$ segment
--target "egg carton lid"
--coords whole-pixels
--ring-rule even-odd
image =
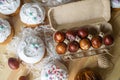
[[[81,0],[83,1],[79,1],[71,3],[70,3],[55,7],[49,9],[48,13],[48,17],[50,24],[54,30],[68,29],[78,26],[76,27],[80,26],[78,27],[88,24],[99,23],[104,22],[108,22],[110,19],[111,14],[110,13],[110,1],[108,0]]]

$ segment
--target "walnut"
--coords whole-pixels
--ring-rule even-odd
[[[75,80],[102,80],[101,76],[97,73],[90,69],[84,69],[82,70],[76,75]]]

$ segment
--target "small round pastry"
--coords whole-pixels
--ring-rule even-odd
[[[19,63],[18,59],[14,58],[9,58],[8,60],[8,64],[11,69],[15,70],[19,68],[20,62]]]
[[[93,37],[91,41],[93,49],[94,48],[99,48],[102,44],[102,38],[100,36],[96,36],[94,37]]]
[[[94,71],[90,69],[84,69],[80,71],[76,76],[74,80],[102,80],[101,76],[99,75],[101,74],[99,74]]]
[[[20,0],[0,0],[0,13],[4,14],[5,15],[9,15],[14,14],[19,12],[20,4],[21,4]]]
[[[62,42],[65,40],[65,36],[64,32],[58,31],[54,34],[54,39],[57,43]]]
[[[65,65],[64,65],[60,62],[57,60],[56,61],[52,61],[45,65],[41,72],[41,80],[68,80],[68,71]]]
[[[40,37],[39,37],[35,35],[29,35],[25,34],[27,35],[22,38],[21,39],[21,40],[18,44],[17,53],[21,60],[25,61],[24,62],[33,64],[38,62],[44,57],[45,53],[45,46],[43,42]]]
[[[56,47],[56,52],[59,54],[65,54],[67,50],[67,45],[64,43],[58,43],[58,45]]]
[[[29,27],[35,27],[44,22],[45,16],[45,10],[40,4],[36,3],[27,3],[23,5],[20,11],[20,17],[21,21]]]
[[[104,44],[108,46],[108,45],[112,45],[114,40],[112,36],[110,35],[106,35],[103,39]]]
[[[80,40],[79,45],[80,43],[80,48],[83,50],[88,50],[90,48],[91,44],[89,40],[90,39],[85,39],[87,38]]]
[[[79,48],[79,43],[75,41],[71,41],[73,42],[70,42],[68,46],[68,50],[71,52],[77,52]]]
[[[74,41],[76,38],[76,32],[73,30],[68,30],[66,33],[66,38],[70,41]]]
[[[7,20],[0,18],[0,45],[4,45],[8,43],[12,40],[14,34],[14,30],[12,26],[11,26]]]
[[[78,36],[81,38],[86,38],[88,35],[88,30],[85,28],[80,28],[78,31]]]

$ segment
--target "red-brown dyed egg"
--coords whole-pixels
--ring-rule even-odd
[[[68,30],[66,33],[66,38],[70,41],[74,41],[76,37],[76,33],[73,29],[73,32],[72,30]]]
[[[94,37],[93,37],[91,41],[93,49],[94,48],[99,48],[102,44],[102,38],[100,36],[96,36]]]
[[[81,41],[80,39],[79,45],[80,43],[80,48],[83,50],[88,50],[90,48],[91,44],[89,40],[90,39],[82,39]]]
[[[79,43],[75,41],[71,41],[73,42],[70,42],[68,46],[68,50],[71,52],[75,52],[78,51],[79,47]]]
[[[10,68],[14,70],[18,69],[20,64],[19,61],[15,58],[9,58],[8,60],[8,64]]]
[[[67,45],[64,43],[58,43],[58,45],[56,47],[56,52],[59,54],[65,54],[67,50]]]
[[[110,35],[106,35],[103,40],[105,45],[108,45],[106,46],[111,45],[112,45],[114,40],[112,36]]]
[[[65,40],[65,33],[60,31],[57,31],[54,36],[54,39],[57,43],[62,42]]]
[[[78,30],[78,36],[81,38],[86,38],[88,35],[88,30],[86,28],[82,28]]]
[[[20,75],[19,80],[28,80],[26,76],[21,76]]]

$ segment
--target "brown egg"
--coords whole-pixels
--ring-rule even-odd
[[[8,60],[8,64],[10,68],[14,70],[18,69],[20,64],[19,61],[15,58],[9,58]]]
[[[56,47],[56,52],[59,54],[65,54],[67,50],[67,45],[64,43],[58,43],[58,45]]]
[[[108,45],[106,46],[111,45],[112,45],[114,40],[112,36],[110,35],[106,35],[103,40],[105,45]]]
[[[71,41],[73,42],[70,42],[68,46],[68,50],[71,52],[75,52],[78,51],[79,47],[79,43],[75,41]]]
[[[80,43],[80,48],[83,50],[88,50],[90,48],[91,44],[89,40],[90,39],[85,38],[87,39],[84,39],[80,40],[80,41],[79,45]]]
[[[57,31],[54,35],[54,39],[57,43],[62,42],[65,40],[65,33],[60,31]]]
[[[70,41],[74,41],[76,37],[76,31],[72,30],[68,30],[66,33],[66,38]]]
[[[26,76],[21,76],[20,75],[19,80],[28,80]]]
[[[93,49],[94,48],[99,48],[102,44],[102,38],[100,36],[96,36],[94,37],[93,37],[91,41]]]
[[[102,78],[99,73],[96,72],[90,69],[84,69],[80,71],[76,76],[74,80],[102,80]]]
[[[78,30],[78,36],[81,38],[86,38],[88,36],[88,32],[87,28],[82,28]]]

